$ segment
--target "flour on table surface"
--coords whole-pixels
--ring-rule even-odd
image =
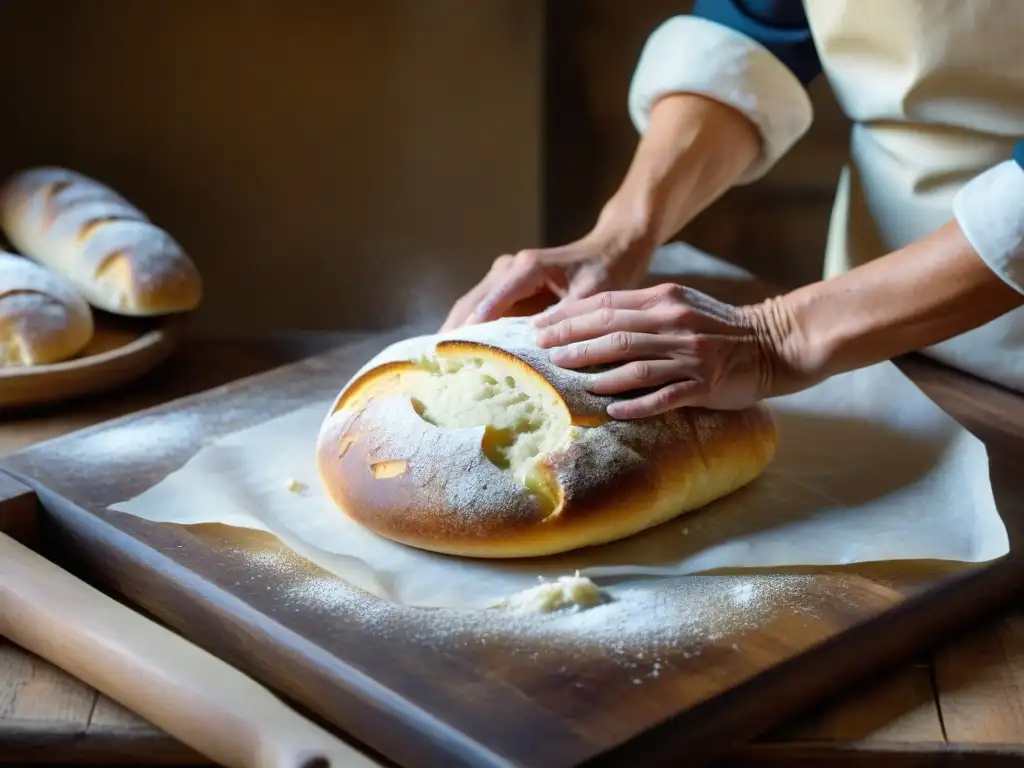
[[[709,645],[753,631],[785,613],[813,619],[824,601],[845,600],[842,585],[837,582],[823,592],[813,577],[804,575],[694,576],[608,588],[602,602],[580,609],[539,612],[531,610],[420,608],[395,605],[353,588],[341,579],[328,575],[310,575],[308,567],[292,556],[238,550],[252,567],[254,578],[265,579],[282,604],[315,611],[326,628],[355,626],[381,636],[400,630],[415,643],[438,648],[469,648],[499,643],[512,647],[510,652],[534,655],[600,652],[624,668],[645,678],[657,678],[665,667],[667,655],[684,660],[700,655]]]
[[[421,608],[482,609],[536,586],[539,575],[551,580],[577,572],[617,599],[627,583],[676,583],[680,576],[724,569],[826,566],[917,558],[979,563],[1006,554],[1009,540],[994,501],[984,445],[931,402],[891,362],[837,376],[807,391],[771,401],[780,427],[780,444],[774,460],[752,484],[700,510],[622,541],[550,557],[511,561],[453,558],[397,544],[369,532],[334,507],[316,473],[315,442],[331,402],[312,403],[258,425],[226,435],[199,450],[187,464],[150,489],[110,508],[157,522],[220,523],[269,532],[294,551],[357,588],[395,604]],[[122,436],[96,437],[133,452],[161,451],[160,431],[182,429],[170,414],[165,421],[151,419],[149,429],[126,429]],[[579,612],[575,620],[625,609],[629,600],[617,600]],[[308,487],[302,494],[288,490],[292,478]],[[563,621],[562,612],[553,611],[543,623]]]
[[[572,576],[562,576],[553,581],[549,581],[540,576],[538,586],[524,590],[497,603],[492,607],[524,613],[548,613],[553,611],[584,610],[608,601],[609,597],[589,578],[581,577],[578,572]]]

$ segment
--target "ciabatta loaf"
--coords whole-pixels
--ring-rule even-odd
[[[88,344],[94,333],[93,317],[88,305],[69,281],[26,259],[6,252],[0,252],[0,367],[35,366],[60,362],[74,356]]]
[[[410,546],[454,555],[493,558],[543,556],[624,538],[693,510],[734,491],[756,478],[773,458],[778,437],[776,423],[766,405],[731,412],[686,408],[637,421],[612,421],[605,412],[612,399],[591,394],[585,386],[593,373],[571,371],[554,366],[536,342],[529,318],[508,318],[447,333],[414,338],[391,346],[370,360],[340,392],[321,428],[317,444],[318,467],[324,485],[340,510],[375,533]]]
[[[194,309],[202,298],[202,284],[197,268],[170,235],[148,220],[147,216],[110,188],[79,173],[59,168],[36,168],[14,175],[0,189],[0,226],[17,251],[69,279],[91,305],[116,314],[139,316],[178,313]]]

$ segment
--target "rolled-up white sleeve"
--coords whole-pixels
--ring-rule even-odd
[[[972,247],[996,274],[1019,292],[1024,293],[1024,170],[1015,160],[1007,160],[976,176],[959,191],[953,201],[954,216]]]
[[[652,107],[662,97],[675,93],[696,93],[719,101],[740,111],[758,128],[762,141],[761,155],[739,180],[739,184],[750,183],[764,176],[808,129],[813,122],[813,108],[806,90],[797,77],[772,53],[753,39],[716,22],[694,16],[676,16],[660,25],[647,40],[632,78],[628,101],[631,120],[640,134],[646,131]]]

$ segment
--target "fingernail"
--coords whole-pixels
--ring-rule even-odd
[[[556,363],[567,360],[569,356],[569,352],[568,348],[561,346],[551,348],[548,352],[549,358]]]
[[[619,403],[612,403],[607,407],[606,411],[609,417],[613,419],[619,419],[622,413],[622,409]]]

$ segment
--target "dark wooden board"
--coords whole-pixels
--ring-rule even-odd
[[[290,554],[271,538],[216,526],[185,527],[160,525],[106,511],[106,506],[145,490],[185,463],[205,441],[332,396],[366,359],[404,332],[378,336],[280,369],[38,445],[5,458],[0,466],[36,490],[44,510],[42,528],[66,547],[87,578],[122,595],[204,647],[255,676],[309,712],[403,766],[535,766],[700,764],[751,738],[876,669],[940,640],[943,633],[1001,605],[1024,579],[1024,559],[1018,556],[1024,531],[1024,485],[1013,463],[1024,451],[1024,403],[1020,398],[919,360],[907,360],[903,368],[934,399],[990,445],[994,488],[1010,534],[1012,554],[994,563],[954,570],[914,565],[836,569],[815,575],[802,598],[822,604],[814,614],[781,611],[754,629],[717,639],[695,655],[679,652],[656,679],[637,686],[601,653],[582,658],[575,652],[561,659],[549,648],[539,663],[514,642],[446,647],[426,642],[400,621],[382,632],[288,599],[289,580],[255,568],[246,553],[256,549],[287,559]],[[141,440],[134,454],[98,455],[90,451],[110,430],[132,424]],[[156,428],[167,414],[188,414],[206,428],[185,435]],[[843,600],[827,600],[836,584],[842,586]],[[146,445],[146,426],[161,444]],[[729,651],[738,642],[744,653]]]
[[[4,473],[0,472],[0,534],[5,534],[30,546],[36,529],[38,505],[36,494]]]

